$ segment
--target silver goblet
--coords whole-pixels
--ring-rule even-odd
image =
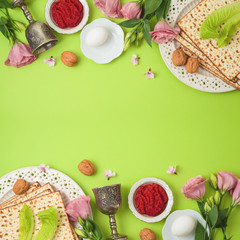
[[[129,238],[127,236],[118,234],[115,216],[116,211],[117,212],[121,205],[121,192],[120,187],[121,187],[120,183],[115,185],[105,186],[97,188],[94,188],[93,190],[96,200],[97,205],[100,211],[104,214],[108,215],[110,220],[110,225],[112,233],[112,234],[113,235],[106,239],[120,240],[124,240]]]
[[[39,54],[55,46],[58,40],[57,39],[54,35],[51,30],[44,22],[34,21],[32,16],[27,7],[24,1],[25,0],[13,0],[11,4],[12,4],[13,7],[20,7],[22,10],[25,16],[29,22],[29,24],[26,30],[25,34],[28,42],[32,50],[33,54]]]

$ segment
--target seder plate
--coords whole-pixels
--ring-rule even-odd
[[[163,59],[165,63],[171,72],[181,81],[185,84],[193,88],[206,92],[218,93],[223,92],[229,92],[235,90],[234,88],[213,75],[207,71],[199,67],[198,73],[190,74],[185,70],[185,66],[181,67],[177,67],[173,65],[171,59],[173,51],[179,47],[179,43],[175,40],[164,44],[159,44],[159,49]],[[172,0],[172,1],[166,21],[172,26],[176,26],[176,23],[183,17],[198,4],[202,0]]]
[[[66,175],[61,172],[51,168],[44,172],[40,170],[35,166],[29,167],[18,169],[7,174],[0,178],[0,203],[5,201],[14,195],[12,188],[15,182],[20,178],[22,178],[29,182],[29,183],[38,182],[42,185],[49,183],[51,184],[55,191],[60,191],[62,196],[63,202],[65,206],[70,201],[76,198],[81,195],[86,195],[81,188],[76,182]],[[74,223],[74,227],[80,227],[80,224]],[[92,213],[91,216],[92,218]]]

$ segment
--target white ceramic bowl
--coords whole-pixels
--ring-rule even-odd
[[[85,26],[80,35],[81,41],[81,49],[84,55],[88,58],[96,62],[96,63],[103,64],[111,62],[114,59],[120,56],[123,51],[124,47],[124,33],[121,27],[117,24],[105,18],[101,18],[95,20],[89,24]],[[97,47],[89,47],[85,41],[87,35],[94,27],[104,27],[108,32],[108,38],[106,42],[104,44]]]
[[[79,0],[83,7],[83,17],[81,21],[77,26],[73,28],[69,28],[63,29],[57,26],[52,19],[51,14],[51,8],[52,4],[57,0],[48,0],[48,1],[45,8],[45,18],[50,27],[56,31],[57,32],[63,34],[71,34],[75,33],[79,31],[84,27],[88,20],[89,14],[89,7],[86,1],[87,0]]]
[[[181,237],[173,235],[171,230],[173,223],[178,217],[186,215],[192,217],[197,221],[205,228],[206,222],[200,214],[196,211],[189,209],[185,209],[187,210],[178,210],[171,213],[166,220],[165,224],[162,230],[162,232],[163,240],[194,240],[195,238],[195,230],[193,233],[186,236]],[[208,235],[209,233],[209,229],[207,229]]]
[[[171,210],[173,205],[173,195],[171,190],[167,184],[163,181],[159,179],[151,177],[147,178],[144,178],[134,184],[130,190],[130,192],[128,196],[128,201],[129,207],[133,214],[139,219],[145,222],[151,223],[156,222],[158,222],[167,217]],[[168,200],[167,205],[164,211],[160,214],[154,217],[143,215],[139,213],[136,209],[134,205],[134,196],[136,191],[140,186],[145,184],[149,184],[150,183],[155,183],[161,186],[165,191],[168,197]]]

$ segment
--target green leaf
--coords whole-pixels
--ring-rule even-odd
[[[227,225],[227,218],[228,208],[221,210],[219,210],[218,215],[218,219],[216,224],[216,228],[220,228],[228,226]]]
[[[42,225],[40,229],[34,237],[33,240],[49,240],[53,239],[54,236],[57,229],[58,221],[58,212],[56,208],[52,206],[51,207],[47,209],[42,211],[37,214],[40,219]]]
[[[0,31],[7,39],[8,37],[8,33],[6,28],[5,25],[0,25]]]
[[[0,17],[0,25],[4,25],[7,24],[8,20],[4,17]]]
[[[205,220],[206,218],[206,214],[204,209],[204,205],[205,203],[198,201],[197,202],[198,206],[201,213],[204,218]]]
[[[145,0],[144,8],[145,10],[145,16],[149,15],[149,14],[153,13],[158,9],[161,4],[162,0]]]
[[[88,220],[85,221],[85,226],[88,232],[92,232],[93,231],[93,227],[92,223]]]
[[[143,20],[140,19],[132,18],[132,19],[125,21],[124,21],[118,24],[120,25],[120,26],[128,28],[132,28],[136,26],[136,25]]]
[[[219,34],[218,41],[218,46],[219,48],[225,46],[229,44],[233,36],[238,30],[238,29],[240,26],[240,13],[233,16],[233,17],[226,21],[226,22],[221,29]]]
[[[204,21],[201,26],[200,31],[200,36],[202,39],[213,38],[218,38],[219,34],[220,26],[235,15],[240,13],[240,2],[238,1],[231,4],[228,4],[224,6],[219,8],[211,13]]]
[[[150,25],[148,20],[146,19],[144,19],[144,24],[143,29],[144,37],[149,46],[152,47],[151,39],[150,30]]]
[[[0,8],[13,8],[13,6],[6,0],[0,0]]]
[[[163,18],[166,19],[170,6],[171,2],[171,0],[166,0],[166,2],[164,12]]]
[[[98,240],[101,240],[102,238],[102,233],[100,229],[96,223],[95,223],[89,216],[87,220],[93,225],[93,232],[95,236],[96,236]]]
[[[158,21],[159,21],[163,18],[164,12],[164,6],[165,2],[164,1],[166,0],[164,0],[160,6],[156,11],[155,13],[157,20]]]
[[[206,238],[206,232],[203,226],[198,222],[197,223],[197,224],[195,232],[195,240],[205,240]]]
[[[24,205],[19,213],[19,223],[20,221],[19,232],[18,239],[21,240],[28,240],[32,239],[32,235],[34,231],[34,217],[31,209],[25,204]]]
[[[218,207],[215,205],[208,214],[209,220],[210,223],[212,227],[215,227],[216,223],[217,225],[218,217]]]
[[[155,13],[157,20],[158,21],[162,19],[163,18],[165,19],[168,13],[171,2],[171,0],[163,0],[161,4],[158,8]]]

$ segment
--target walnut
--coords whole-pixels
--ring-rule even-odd
[[[172,61],[175,66],[182,66],[186,64],[188,56],[187,58],[187,56],[182,49],[178,49],[174,51],[172,55]]]
[[[64,64],[69,67],[71,67],[75,65],[78,61],[78,57],[73,53],[69,51],[66,51],[61,54],[61,59]]]
[[[198,69],[200,64],[199,63],[198,59],[196,58],[190,57],[187,62],[185,66],[188,73],[195,73]]]
[[[145,228],[141,230],[139,235],[141,240],[156,240],[156,236],[154,232],[150,229],[146,228]]]
[[[17,195],[21,195],[26,192],[29,188],[29,183],[23,179],[18,179],[15,183],[13,187],[13,192]]]
[[[79,171],[84,174],[84,175],[89,176],[93,175],[95,172],[95,167],[91,161],[87,160],[84,160],[80,162],[78,166]]]

